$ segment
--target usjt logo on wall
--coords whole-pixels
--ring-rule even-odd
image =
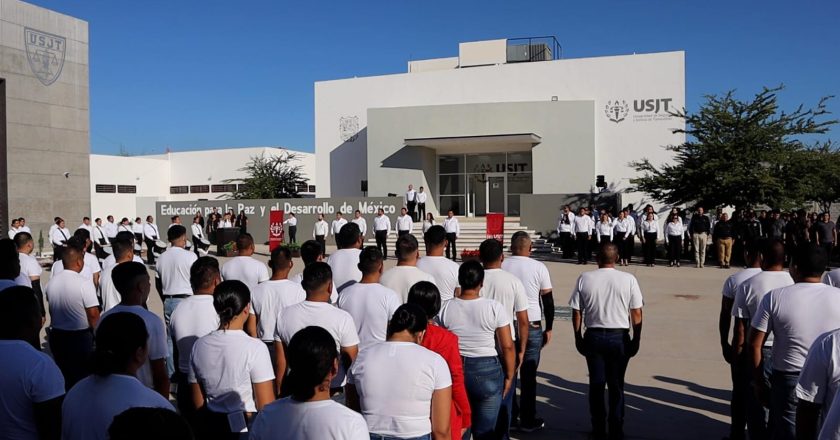
[[[650,98],[633,100],[632,109],[626,100],[617,99],[607,101],[604,110],[605,116],[611,121],[617,124],[629,118],[634,122],[645,122],[669,120],[673,118],[671,111],[671,106],[672,98]]]

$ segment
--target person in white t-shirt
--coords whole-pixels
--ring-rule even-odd
[[[502,269],[516,276],[523,284],[528,302],[527,316],[528,324],[528,336],[524,354],[520,366],[520,384],[521,394],[519,399],[514,398],[513,416],[512,421],[519,419],[519,428],[524,432],[532,432],[543,427],[544,421],[536,415],[537,371],[539,366],[541,349],[551,341],[554,317],[554,302],[550,274],[545,264],[530,257],[532,245],[530,234],[519,230],[511,237],[511,251],[513,255],[502,262]],[[543,332],[542,320],[543,308],[546,324]]]
[[[168,399],[170,391],[170,382],[165,363],[167,353],[166,336],[166,331],[163,320],[154,313],[145,308],[151,287],[150,277],[144,264],[129,261],[115,266],[111,274],[114,286],[121,296],[121,303],[102,314],[101,323],[106,317],[115,313],[126,312],[135,314],[143,319],[149,335],[147,349],[147,360],[136,373],[138,380],[149,388],[153,389]]]
[[[253,257],[255,250],[255,245],[252,236],[246,233],[238,236],[236,243],[238,251],[238,255],[229,260],[222,266],[221,275],[224,280],[238,280],[244,282],[249,289],[255,288],[258,284],[268,280],[270,276],[268,268],[265,263]]]
[[[419,345],[428,325],[425,312],[416,304],[404,304],[398,308],[387,327],[387,341],[362,350],[348,374],[347,401],[349,407],[362,413],[372,434],[389,438],[419,438],[430,435],[434,438],[450,439],[450,416],[452,397],[452,381],[448,365],[440,355]]]
[[[516,349],[517,368],[521,365],[527,348],[529,332],[528,308],[529,304],[524,285],[516,276],[501,269],[504,258],[502,243],[493,238],[482,241],[479,250],[480,256],[484,269],[484,280],[480,295],[500,303],[511,318],[510,326]],[[513,398],[515,393],[513,392],[505,396],[502,403],[502,411],[507,412],[507,418],[498,420],[497,427],[497,432],[501,432],[505,436],[509,436],[510,423],[513,415]],[[512,389],[516,388],[516,377],[515,373]]]
[[[358,267],[362,273],[361,281],[344,289],[339,296],[338,307],[348,312],[352,316],[360,340],[359,347],[360,351],[377,343],[385,341],[388,323],[396,310],[402,303],[401,299],[397,293],[379,283],[383,269],[383,256],[376,246],[368,246],[363,249],[359,257]]]
[[[107,440],[109,428],[115,416],[130,408],[141,407],[150,407],[174,410],[171,404],[159,394],[143,385],[135,376],[147,359],[147,346],[148,334],[143,319],[134,313],[121,312],[112,314],[102,321],[96,332],[96,350],[93,356],[93,374],[82,380],[68,392],[62,407],[62,440]]]
[[[212,257],[207,256],[198,258],[190,269],[190,284],[194,294],[181,301],[172,314],[170,322],[172,340],[175,345],[176,373],[173,377],[177,387],[177,399],[179,412],[188,418],[194,411],[191,392],[187,379],[190,366],[193,346],[198,339],[219,328],[219,317],[213,305],[213,293],[216,287],[221,281],[219,265],[217,260]]]
[[[60,435],[60,424],[61,406],[65,392],[64,380],[60,371],[51,358],[39,350],[42,321],[38,303],[32,289],[24,286],[16,286],[4,290],[0,296],[0,376],[0,430],[4,439],[58,439]]]
[[[798,400],[796,414],[796,430],[798,438],[816,439],[821,427],[820,420],[827,420],[834,404],[840,382],[840,328],[820,336],[810,348],[798,380],[796,388],[796,396]],[[836,425],[833,430],[840,433]]]
[[[395,246],[398,260],[397,265],[384,272],[381,278],[381,284],[393,290],[400,296],[402,303],[406,302],[409,289],[418,282],[423,281],[435,282],[435,278],[417,267],[419,256],[419,245],[416,238],[411,234],[405,234],[397,239]]]
[[[497,301],[479,296],[484,280],[484,270],[478,261],[469,261],[462,264],[459,269],[459,281],[462,295],[444,303],[438,316],[442,326],[458,336],[459,347],[463,362],[466,389],[472,412],[471,428],[474,438],[495,438],[496,426],[503,398],[511,392],[515,373],[515,351],[510,329],[511,315]]]
[[[282,309],[305,300],[306,294],[301,285],[288,279],[288,275],[294,264],[291,253],[288,247],[279,246],[272,251],[269,263],[273,271],[272,276],[269,280],[259,284],[253,290],[251,296],[251,305],[247,328],[249,334],[265,342],[269,348],[270,354],[274,355],[274,331],[276,327],[277,316]]]
[[[193,401],[199,411],[204,407],[211,415],[203,427],[212,436],[219,436],[218,427],[212,420],[219,419],[229,421],[229,433],[244,432],[247,428],[246,422],[267,404],[273,401],[276,394],[273,385],[274,375],[268,349],[260,340],[248,336],[243,329],[250,313],[250,292],[243,282],[236,280],[226,280],[218,285],[213,294],[214,306],[219,316],[220,328],[197,340],[193,348],[188,379],[191,385]],[[199,432],[196,437],[209,438]]]
[[[68,246],[75,245],[76,241],[81,245],[84,252],[85,271],[90,273],[95,287],[99,289],[100,280],[101,266],[96,255],[91,252],[93,249],[93,243],[89,231],[86,229],[79,229],[74,232],[72,239],[68,241]]]
[[[576,350],[585,357],[589,371],[589,392],[590,414],[595,438],[605,437],[608,425],[610,438],[623,438],[624,410],[624,377],[629,359],[637,354],[641,338],[643,298],[638,282],[633,275],[614,269],[619,257],[615,243],[607,243],[602,245],[598,254],[598,269],[580,274],[569,302],[573,312],[573,326]],[[608,413],[604,403],[604,387],[608,387],[610,407]],[[632,339],[628,333],[632,327]]]
[[[327,259],[323,253],[321,245],[316,240],[308,240],[302,244],[300,249],[301,257],[305,267],[315,262],[326,262]],[[334,283],[333,285],[330,300],[330,304],[336,304],[338,300],[338,292]],[[303,274],[302,271],[289,278],[290,280],[300,285],[302,284]]]
[[[768,426],[772,426],[773,438],[795,438],[796,399],[795,390],[798,378],[804,364],[807,351],[819,336],[836,328],[840,318],[840,289],[820,283],[821,277],[828,261],[825,250],[814,243],[801,245],[792,259],[790,273],[797,284],[772,290],[763,297],[751,323],[750,346],[756,391],[763,398],[769,396],[770,418]],[[767,337],[772,332],[774,336],[771,357],[772,367],[769,392],[764,380],[763,361],[763,350]]]
[[[433,276],[435,284],[440,292],[442,302],[448,301],[460,294],[460,288],[458,285],[458,264],[444,256],[444,252],[447,242],[445,229],[439,225],[434,225],[427,230],[424,235],[426,254],[417,261],[417,267],[424,272]]]
[[[351,221],[359,226],[360,234],[363,239],[365,238],[367,230],[367,224],[365,219],[362,215],[360,210],[355,210],[354,217]]]
[[[29,287],[33,289],[39,302],[42,316],[45,316],[45,307],[42,288],[40,278],[43,271],[37,259],[31,256],[34,249],[34,241],[30,233],[26,232],[19,232],[15,237],[14,242],[18,252],[18,257],[20,265],[20,271],[18,276],[14,281],[19,285]]]
[[[347,287],[358,282],[361,278],[362,274],[358,267],[359,259],[363,238],[361,237],[358,225],[354,223],[349,223],[342,227],[338,234],[335,237],[338,248],[337,251],[330,255],[326,262],[331,266],[334,286],[339,294]],[[331,302],[335,303],[338,298],[331,298]]]
[[[111,240],[112,242],[121,241],[128,243],[133,253],[132,261],[140,263],[144,263],[143,259],[136,253],[137,250],[136,243],[138,243],[133,235],[125,232],[120,232],[115,238]],[[102,262],[102,268],[103,272],[110,267],[112,268],[116,263],[116,259],[112,251]]]
[[[80,274],[83,263],[83,251],[75,247],[69,247],[63,252],[62,259],[65,270],[51,278],[46,288],[46,296],[49,306],[51,325],[49,341],[50,350],[65,379],[65,384],[68,388],[89,374],[87,359],[93,350],[93,331],[100,317],[99,301],[93,284]]]
[[[119,304],[122,300],[120,293],[116,287],[112,275],[113,270],[120,264],[128,262],[132,262],[133,255],[133,251],[129,242],[118,237],[112,244],[113,253],[116,258],[115,264],[102,271],[102,276],[100,288],[100,295],[103,312],[106,312]]]
[[[354,440],[369,440],[370,436],[364,418],[358,413],[331,399],[330,384],[339,372],[339,354],[332,335],[322,327],[310,326],[298,331],[291,339],[287,347],[289,373],[287,382],[290,396],[276,401],[266,406],[257,416],[249,431],[249,440],[268,440],[280,438],[287,440],[316,440],[331,439]]]
[[[287,363],[285,350],[295,333],[304,328],[311,325],[322,327],[330,332],[341,355],[341,362],[338,373],[332,380],[331,387],[335,391],[344,386],[346,369],[350,366],[358,353],[359,339],[353,319],[348,313],[328,303],[332,289],[332,271],[327,263],[315,262],[306,266],[303,272],[302,286],[306,292],[306,301],[287,307],[280,312],[277,319],[277,327],[274,334],[276,354],[276,390],[281,391]]]

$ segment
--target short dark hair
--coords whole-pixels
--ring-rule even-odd
[[[192,265],[190,269],[190,280],[191,288],[195,291],[205,288],[210,287],[217,277],[219,276],[220,270],[219,262],[216,258],[209,256],[201,256]]]
[[[252,236],[248,233],[243,233],[238,236],[236,241],[237,249],[242,250],[247,249],[254,245],[254,241]]]
[[[526,247],[526,244],[530,244],[531,240],[530,236],[527,232],[523,231],[516,231],[511,238],[511,251],[518,252]]]
[[[131,243],[135,243],[136,239],[135,235],[131,232],[127,231],[121,231],[117,233],[116,238],[118,240],[125,240]]]
[[[17,249],[20,249],[33,240],[33,238],[31,234],[27,232],[23,231],[24,232],[18,232],[14,237],[14,242]]]
[[[174,223],[176,219],[179,219],[180,217],[179,215],[176,215],[172,216],[170,220]]]
[[[476,261],[468,261],[459,266],[458,277],[459,285],[464,289],[474,289],[479,287],[483,283],[484,277],[484,270],[481,264]]]
[[[319,256],[323,255],[323,249],[320,243],[314,240],[308,240],[301,245],[301,257],[303,261],[305,266],[307,266],[317,261]]]
[[[308,293],[319,289],[332,280],[332,271],[329,265],[323,262],[315,262],[304,267],[302,283],[301,284],[304,290]]]
[[[236,280],[226,280],[217,285],[213,294],[213,304],[216,311],[219,316],[220,324],[222,327],[226,325],[236,316],[242,313],[250,302],[251,297],[249,289],[242,281]]]
[[[40,305],[33,289],[25,286],[14,286],[3,290],[2,295],[0,295],[0,338],[5,339],[15,339],[25,331],[34,330],[39,329],[41,320]]]
[[[793,259],[793,264],[795,264],[799,275],[803,277],[818,277],[822,275],[828,263],[827,255],[825,249],[814,243],[805,243],[799,247]]]
[[[153,408],[135,407],[127,410],[114,417],[108,430],[109,438],[113,440],[134,440],[149,439],[172,440],[192,440],[194,436],[190,426],[184,418],[173,411],[163,408]]]
[[[444,243],[446,239],[446,232],[444,227],[440,225],[434,225],[427,230],[424,235],[424,240],[427,246],[434,245],[440,245]]]
[[[172,225],[168,230],[167,235],[168,241],[172,242],[186,236],[186,228],[181,225]]]
[[[599,252],[597,257],[597,261],[601,264],[608,264],[615,263],[619,257],[617,245],[614,243],[606,241],[600,245]]]
[[[338,350],[334,339],[328,331],[321,327],[315,326],[309,326],[295,333],[289,342],[286,352],[288,360],[289,373],[287,381],[292,398],[299,402],[307,401],[313,397],[315,387],[323,382],[330,372],[338,356]]]
[[[485,264],[496,262],[502,258],[503,252],[503,246],[498,240],[491,238],[483,241],[479,248],[480,261]]]
[[[358,267],[363,274],[370,274],[376,272],[379,268],[383,260],[383,255],[377,246],[367,246],[360,252]]]
[[[400,261],[407,259],[411,255],[416,254],[419,248],[418,242],[415,236],[409,233],[401,236],[397,239],[395,247],[396,247],[396,255]]]
[[[131,241],[125,240],[118,237],[112,242],[112,249],[114,258],[118,260],[123,258],[127,256],[127,254],[133,254],[134,249]]]
[[[20,274],[20,258],[14,241],[8,238],[0,239],[0,279],[6,279],[13,280]]]
[[[141,263],[131,261],[118,264],[112,269],[111,277],[115,288],[122,296],[126,296],[132,293],[137,278],[148,275],[146,267]]]
[[[83,233],[79,235],[74,235],[68,238],[66,242],[67,248],[74,248],[84,252],[86,247],[86,239],[82,238]]]
[[[428,323],[428,319],[424,310],[416,304],[403,304],[395,311],[388,324],[387,331],[388,338],[394,334],[407,330],[413,335],[426,330]]]
[[[761,252],[764,265],[769,267],[783,265],[785,261],[785,248],[783,242],[777,239],[764,240]]]
[[[62,255],[62,263],[65,268],[68,268],[68,263],[75,261],[79,261],[83,262],[84,258],[84,253],[83,249],[77,246],[70,246],[68,243],[68,247],[63,250]]]
[[[292,261],[292,257],[291,250],[286,246],[278,246],[271,252],[270,259],[268,263],[269,266],[273,271],[285,269],[289,267],[289,263]]]
[[[414,304],[420,307],[425,312],[427,319],[431,319],[438,315],[441,307],[441,300],[440,293],[436,285],[427,281],[421,281],[414,284],[409,290],[407,300],[407,304]]]
[[[349,222],[342,226],[339,232],[336,236],[336,243],[339,249],[349,248],[355,246],[361,236],[361,232],[358,224],[353,222]]]
[[[124,373],[138,348],[145,347],[148,339],[148,331],[142,318],[132,312],[118,312],[109,315],[100,321],[95,334],[95,350],[93,356],[93,373],[99,376]]]

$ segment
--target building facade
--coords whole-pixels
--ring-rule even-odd
[[[636,173],[627,163],[645,157],[656,163],[668,162],[672,156],[663,147],[684,142],[684,135],[672,133],[685,125],[669,113],[684,107],[684,52],[675,52],[574,59],[556,59],[555,45],[529,40],[494,40],[460,44],[458,57],[409,62],[407,73],[319,82],[315,83],[315,143],[318,197],[348,197],[362,195],[365,183],[370,196],[403,193],[408,185],[423,186],[429,194],[427,209],[437,213],[452,209],[458,215],[479,216],[492,211],[518,216],[520,194],[564,194],[597,193],[596,176],[604,176],[605,190],[622,193],[624,203],[641,203],[642,195],[625,192]]]
[[[36,239],[42,230],[45,238],[55,215],[79,218],[90,211],[89,172],[89,107],[88,24],[84,21],[16,0],[0,0],[0,228],[5,236],[11,218],[25,217]]]

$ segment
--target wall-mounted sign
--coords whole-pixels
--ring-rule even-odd
[[[29,28],[24,28],[24,40],[28,60],[31,70],[43,85],[48,86],[57,80],[62,71],[66,52],[66,38],[45,32]]]

